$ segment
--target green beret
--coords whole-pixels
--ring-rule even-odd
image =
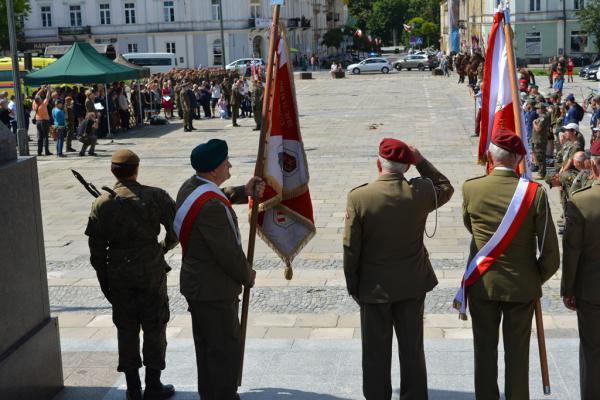
[[[541,102],[540,102],[535,105],[536,110],[537,109],[544,109],[546,108],[546,104]]]
[[[121,149],[123,150],[118,150],[113,153],[111,160],[112,164],[125,165],[139,165],[140,161],[139,157],[132,151],[127,149]]]
[[[192,150],[190,158],[192,167],[198,172],[209,172],[214,170],[228,157],[228,147],[225,141],[218,139],[212,139],[207,142],[197,146]]]

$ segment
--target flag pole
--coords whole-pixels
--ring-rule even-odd
[[[280,9],[280,5],[275,5],[273,12],[273,17],[266,74],[260,136],[255,168],[255,176],[262,178],[263,174],[265,154],[267,142],[267,134],[270,130],[270,115],[272,108],[273,96],[272,92],[273,78],[275,66],[275,55],[277,44],[279,24]],[[240,327],[241,333],[241,344],[240,367],[238,378],[238,386],[241,386],[242,382],[245,347],[248,317],[250,294],[250,288],[244,287],[242,306]],[[247,259],[249,266],[253,265],[257,228],[259,203],[260,199],[257,192],[254,191],[252,197],[253,201],[250,218],[250,228],[247,255]]]
[[[507,54],[513,109],[515,124],[515,132],[523,141],[523,135],[521,121],[521,112],[520,101],[517,82],[515,59],[513,47],[512,30],[510,23],[505,12],[505,17],[504,30]],[[535,318],[541,370],[544,395],[551,395],[551,390],[547,356],[541,303],[538,298],[535,302]],[[521,172],[525,172],[525,161],[523,158],[519,166]]]

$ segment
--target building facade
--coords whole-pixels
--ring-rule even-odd
[[[272,15],[271,0],[222,0],[225,53],[223,58],[220,27],[220,0],[33,0],[31,4],[31,12],[24,25],[25,42],[20,50],[43,52],[47,45],[69,44],[75,41],[85,41],[98,44],[112,44],[119,54],[131,52],[167,52],[176,54],[179,67],[217,66],[242,58],[255,56],[263,58],[268,50],[269,32]],[[330,50],[321,45],[322,37],[328,29],[343,25],[347,18],[347,8],[342,0],[288,0],[281,10],[281,23],[287,27],[288,41],[298,56],[324,55]]]
[[[594,54],[598,52],[593,42],[593,37],[582,30],[576,15],[577,11],[584,6],[586,0],[523,0],[510,3],[511,18],[515,35],[515,53],[517,58],[529,63],[545,63],[551,57],[559,55],[578,57]],[[492,26],[495,1],[485,0],[458,0],[460,4],[460,15],[459,20],[462,50],[470,50],[473,45],[473,37],[480,37],[482,46],[484,49]],[[442,50],[448,50],[448,0],[441,2],[441,22]]]

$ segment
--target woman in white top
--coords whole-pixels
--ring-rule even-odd
[[[220,84],[216,81],[211,82],[211,90],[210,88],[211,96],[211,106],[212,116],[215,117],[215,110],[216,106],[218,103],[221,96],[221,88]]]
[[[332,62],[330,70],[332,79],[335,79],[335,74],[337,70],[337,64],[334,62]]]

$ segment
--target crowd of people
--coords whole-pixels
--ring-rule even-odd
[[[264,94],[262,71],[229,72],[222,69],[198,69],[174,70],[149,77],[138,82],[115,82],[107,86],[101,84],[86,86],[77,85],[43,86],[34,92],[32,98],[24,99],[25,129],[29,128],[30,121],[35,125],[37,133],[37,156],[66,157],[67,153],[95,156],[95,146],[98,139],[129,130],[144,123],[164,124],[173,119],[182,119],[185,131],[194,131],[193,121],[216,118],[231,119],[234,127],[239,127],[238,120],[242,118],[254,118],[255,125],[254,130],[260,130],[262,115],[262,105]],[[0,121],[15,133],[17,129],[16,106],[14,97],[5,92],[0,94]],[[55,153],[51,151],[50,140],[54,139]],[[74,148],[76,141],[82,142],[79,150]]]

